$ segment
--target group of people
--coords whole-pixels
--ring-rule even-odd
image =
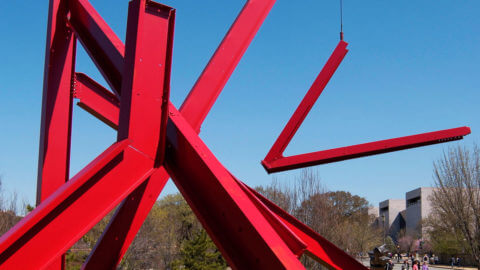
[[[403,270],[410,270],[410,260],[411,262],[412,270],[429,270],[429,264],[438,264],[439,258],[433,254],[429,257],[426,253],[424,256],[422,262],[416,259],[413,254],[407,254],[408,259],[403,261],[401,268]],[[451,266],[460,266],[462,260],[458,256],[456,257],[452,256],[450,260]],[[393,270],[394,264],[391,259],[390,259],[385,266],[385,270]],[[393,257],[396,257],[399,263],[402,258],[401,254],[396,254]],[[388,255],[392,258],[392,255]]]
[[[429,270],[429,265],[427,261],[423,261],[423,264],[419,263],[421,262],[417,260],[413,260],[412,265],[412,270]],[[408,270],[410,269],[410,265],[408,260],[404,260],[404,261],[401,267],[402,270]],[[385,269],[388,270],[393,270],[393,264],[390,260],[386,265]]]
[[[461,260],[457,255],[456,259],[453,255],[450,260],[450,262],[453,269],[453,266],[460,266],[461,264]]]
[[[429,263],[432,264],[438,264],[438,257],[433,254],[430,257],[426,254],[424,255],[422,263],[418,260],[416,260],[414,255],[412,254],[407,254],[408,259],[407,260],[403,260],[401,267],[402,270],[410,270],[410,265],[412,266],[412,270],[428,270],[429,268]],[[393,270],[394,264],[390,259],[386,264],[385,269],[388,270]],[[403,257],[399,254],[395,254],[396,259],[397,257],[397,263],[398,261],[399,263],[402,258]],[[410,263],[411,260],[411,265]]]

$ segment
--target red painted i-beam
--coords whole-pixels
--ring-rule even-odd
[[[295,111],[262,162],[262,164],[268,173],[283,171],[345,160],[407,149],[461,139],[472,131],[467,127],[463,127],[391,139],[349,146],[286,157],[283,156],[283,153],[321,94],[344,58],[348,51],[345,47],[349,44],[341,40]]]
[[[57,14],[66,14],[68,9],[66,1],[54,0],[50,1],[46,44],[42,106],[39,155],[37,185],[37,206],[69,179],[70,151],[70,145],[72,118],[72,104],[71,85],[75,64],[76,43],[74,35],[68,26],[66,16],[57,16]],[[50,269],[55,270],[64,268],[64,256],[60,256],[51,262]]]

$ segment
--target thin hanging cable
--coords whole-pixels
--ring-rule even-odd
[[[343,12],[343,0],[340,0],[340,31],[341,29],[340,34],[340,40],[343,40]]]

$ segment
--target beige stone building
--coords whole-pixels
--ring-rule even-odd
[[[424,236],[423,229],[421,225],[421,221],[429,216],[432,209],[430,197],[435,188],[429,187],[421,187],[410,191],[405,194],[405,199],[389,199],[379,203],[378,224],[384,228],[385,234],[391,236],[396,242],[398,234],[401,230],[405,230],[407,234],[420,238]]]

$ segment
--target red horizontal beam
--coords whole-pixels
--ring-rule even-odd
[[[0,238],[0,264],[3,269],[42,269],[67,250],[121,201],[148,177],[152,171],[153,161],[144,155],[128,145],[128,141],[122,141],[111,146],[75,176],[57,190],[9,231]]]
[[[460,127],[451,129],[444,130],[408,136],[378,141],[350,146],[343,147],[287,157],[282,157],[272,161],[262,161],[262,164],[269,173],[282,171],[316,165],[334,162],[356,158],[402,150],[441,143],[458,140],[471,133],[470,127]]]
[[[74,86],[73,93],[75,98],[81,100],[76,104],[109,126],[115,129],[118,129],[119,109],[119,99],[111,92],[83,73],[75,73]]]

